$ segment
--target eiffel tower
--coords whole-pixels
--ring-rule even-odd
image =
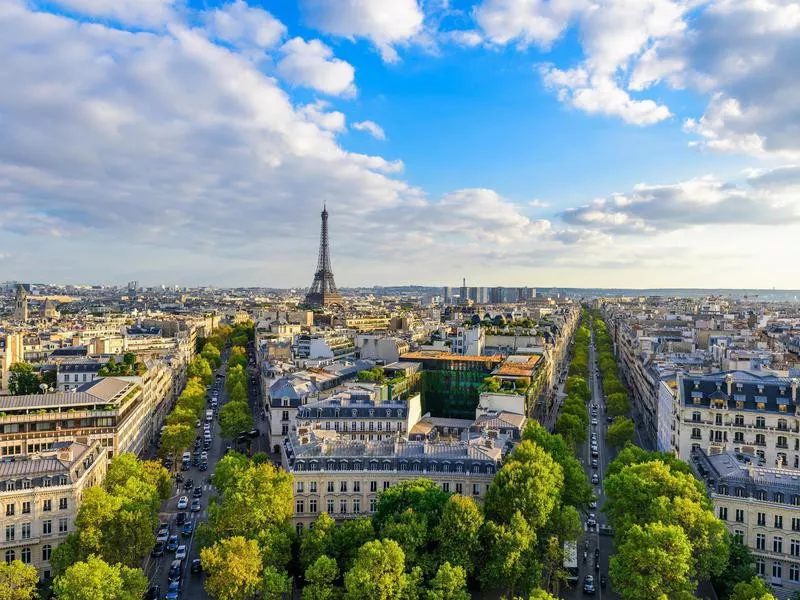
[[[342,303],[342,298],[337,289],[334,280],[329,253],[328,230],[328,214],[325,204],[321,216],[321,228],[318,264],[311,287],[305,299],[305,303],[312,307],[324,307]]]

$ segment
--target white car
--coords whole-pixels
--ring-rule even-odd
[[[598,424],[598,420],[595,418],[593,418],[591,422],[592,426],[597,426]]]
[[[593,528],[597,525],[596,518],[594,513],[590,513],[586,522],[587,527],[589,528]]]
[[[208,452],[206,451],[202,451],[200,457],[201,461],[207,460],[208,458]]]
[[[187,554],[187,550],[186,545],[179,545],[176,551],[175,556],[175,560],[182,560],[186,558]]]
[[[181,496],[178,501],[177,505],[177,509],[179,510],[183,510],[187,509],[189,502],[189,501],[187,496]]]

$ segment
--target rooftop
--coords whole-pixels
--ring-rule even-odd
[[[498,368],[494,370],[492,374],[498,376],[531,377],[542,357],[537,354],[531,354],[529,355],[513,355],[508,357]]]
[[[486,362],[501,363],[503,359],[500,354],[496,354],[488,356],[464,355],[458,355],[438,350],[421,350],[407,353],[401,356],[402,360],[420,361],[425,360],[457,361],[468,362]]]

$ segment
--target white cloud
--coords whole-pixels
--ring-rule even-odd
[[[318,100],[314,103],[300,107],[299,112],[311,122],[326,130],[334,132],[343,132],[346,128],[346,119],[344,114],[338,111],[333,111],[327,110],[330,105],[326,101]]]
[[[416,0],[392,0],[388,2],[377,2],[373,0],[299,0],[306,19],[312,26],[328,34],[353,39],[358,38],[369,39],[377,48],[385,62],[395,62],[399,59],[395,46],[407,42],[422,31],[424,16],[421,8]]]
[[[286,34],[286,26],[268,12],[262,9],[249,7],[243,0],[236,0],[231,3],[205,13],[204,18],[210,34],[213,38],[244,47],[271,48],[278,44]]]
[[[515,41],[521,48],[534,44],[546,49],[563,33],[574,13],[588,6],[588,2],[584,0],[552,0],[548,2],[541,0],[485,0],[474,8],[473,14],[477,23],[491,42],[504,45]]]
[[[54,0],[54,3],[69,11],[86,16],[99,19],[107,19],[120,22],[125,25],[134,26],[146,26],[151,27],[164,25],[170,20],[171,10],[176,0]],[[8,0],[12,3],[17,0]]]
[[[352,127],[356,130],[366,132],[376,139],[381,140],[385,140],[386,136],[383,128],[373,121],[367,120],[353,123]]]
[[[449,31],[445,31],[440,34],[440,37],[459,46],[470,48],[476,47],[484,43],[484,38],[478,31],[472,30],[451,30]]]
[[[282,57],[277,65],[277,73],[291,84],[308,87],[330,95],[353,96],[356,90],[353,82],[355,72],[353,67],[348,63],[333,56],[333,51],[319,40],[314,39],[307,42],[299,37],[295,37],[284,44],[281,48]]]

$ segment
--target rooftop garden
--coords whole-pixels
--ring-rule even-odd
[[[492,376],[484,378],[483,382],[479,387],[479,393],[492,393],[511,394],[526,395],[527,384],[522,385],[518,385],[514,380],[502,379]]]
[[[136,360],[136,354],[128,352],[124,354],[122,362],[118,363],[114,357],[111,357],[106,364],[99,370],[98,375],[102,377],[111,376],[142,376],[147,370],[145,364]]]

